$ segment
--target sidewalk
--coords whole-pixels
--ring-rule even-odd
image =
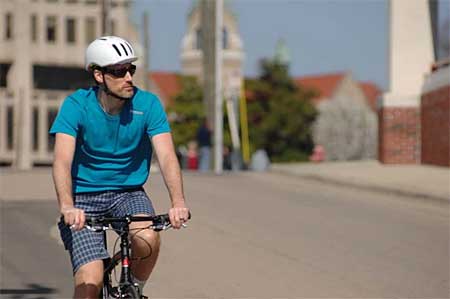
[[[272,164],[271,171],[291,175],[295,175],[302,178],[376,191],[385,192],[418,198],[438,200],[447,204],[450,202],[450,168],[422,165],[387,165],[381,164],[377,161],[353,161],[347,162],[301,163],[279,164]],[[51,174],[51,168],[37,168],[30,171],[19,171],[3,169],[0,173],[0,200],[43,199],[56,199]]]
[[[387,165],[379,163],[378,161],[371,160],[369,161],[335,162],[313,163],[272,164],[271,171],[293,175],[309,179],[370,190],[397,194],[419,198],[432,199],[446,202],[450,202],[450,168],[425,165]]]

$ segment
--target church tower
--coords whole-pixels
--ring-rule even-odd
[[[243,44],[238,30],[237,17],[232,13],[228,3],[225,1],[224,9],[223,24],[224,24],[222,45],[223,49],[223,87],[225,92],[230,91],[231,89],[239,91],[243,80],[243,58],[244,60]],[[181,49],[181,66],[183,75],[192,75],[198,78],[200,82],[203,80],[202,48],[201,19],[201,11],[200,2],[196,0],[188,16],[187,30],[182,40]]]

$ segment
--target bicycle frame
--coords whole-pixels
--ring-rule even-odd
[[[113,270],[119,262],[116,254],[111,258],[104,261],[104,269],[103,288],[99,298],[107,299],[117,295],[117,298],[130,298],[121,296],[127,294],[134,293],[137,298],[148,298],[140,294],[138,286],[134,284],[131,277],[130,264],[130,255],[129,224],[134,221],[152,221],[153,223],[149,228],[155,231],[160,231],[165,230],[171,227],[169,216],[166,213],[165,215],[151,216],[128,216],[120,218],[107,218],[103,217],[86,219],[89,224],[85,226],[92,231],[103,231],[103,238],[105,249],[107,249],[107,238],[106,231],[110,229],[115,230],[120,235],[120,252],[121,271],[120,280],[117,289],[117,294],[114,294],[114,289],[111,284],[111,274]],[[125,223],[121,230],[110,228],[110,224],[115,223]]]

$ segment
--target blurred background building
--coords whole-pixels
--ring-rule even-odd
[[[11,165],[21,169],[28,169],[36,165],[52,163],[53,139],[47,134],[63,99],[75,89],[88,86],[93,83],[89,75],[84,69],[84,52],[87,45],[96,38],[103,34],[124,36],[131,41],[139,55],[142,56],[142,48],[138,43],[138,33],[128,20],[131,0],[114,0],[109,2],[108,13],[105,19],[103,1],[90,0],[2,0],[0,7],[0,84],[0,164]],[[135,78],[142,81],[144,77],[143,71]],[[105,26],[101,20],[105,20]]]
[[[442,58],[437,55],[440,44],[448,44],[448,30],[441,41],[436,19],[438,6],[437,1],[419,0],[409,1],[391,0],[389,4],[389,59],[388,63],[389,77],[389,89],[379,100],[379,160],[384,163],[393,164],[410,164],[421,163],[445,166],[450,166],[450,78],[449,55],[448,51]]]
[[[0,164],[26,169],[39,165],[48,165],[52,160],[53,141],[47,132],[55,117],[62,100],[75,89],[93,84],[89,75],[84,70],[84,50],[89,43],[100,35],[113,34],[125,37],[134,45],[140,57],[145,56],[139,38],[138,32],[129,21],[132,0],[2,0],[0,7],[0,94]],[[450,166],[450,72],[447,48],[445,56],[437,55],[438,42],[442,35],[437,32],[437,2],[426,0],[390,0],[389,7],[388,65],[390,82],[387,93],[382,94],[379,88],[370,82],[357,82],[349,72],[314,74],[293,78],[299,88],[307,88],[316,92],[313,102],[320,112],[330,111],[332,102],[339,107],[350,107],[361,104],[361,113],[374,117],[378,127],[377,140],[370,142],[372,150],[378,146],[378,151],[370,155],[385,163],[421,163]],[[147,74],[144,67],[139,68],[135,79],[137,86],[143,86],[146,80],[150,80],[150,90],[158,94],[165,105],[172,105],[176,94],[181,90],[179,75],[192,75],[203,81],[201,10],[198,1],[194,1],[187,17],[185,36],[180,41],[181,72],[153,71]],[[225,5],[223,21],[223,76],[224,94],[238,96],[244,78],[243,71],[244,51],[243,42],[238,29],[238,20],[229,7]],[[281,59],[287,59],[284,46],[274,55]],[[326,143],[327,136],[315,138],[316,143]],[[324,136],[319,129],[315,135]],[[105,14],[105,2],[109,5]],[[143,58],[137,62],[142,65]]]
[[[195,1],[193,4],[187,16],[186,31],[181,41],[180,53],[181,67],[181,72],[178,74],[173,72],[157,71],[152,71],[149,76],[151,90],[157,94],[165,105],[173,104],[173,97],[179,92],[181,87],[178,81],[178,75],[195,76],[201,85],[204,77],[203,69],[201,10],[200,1]],[[224,94],[229,95],[239,96],[244,77],[243,72],[243,64],[245,55],[242,40],[238,28],[238,22],[237,18],[230,9],[229,5],[225,2],[224,9],[222,38],[223,60],[223,69],[222,73]]]

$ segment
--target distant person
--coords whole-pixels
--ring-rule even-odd
[[[210,163],[211,141],[211,131],[209,123],[205,118],[201,124],[197,132],[197,142],[199,149],[199,171],[205,172],[210,170]]]
[[[224,145],[223,150],[223,161],[222,165],[224,170],[231,170],[232,168],[232,152],[230,151],[230,147]]]
[[[315,145],[313,151],[312,155],[309,157],[309,161],[318,163],[319,162],[323,162],[325,159],[325,150],[323,146],[321,145]]]
[[[192,141],[188,143],[187,154],[187,169],[192,170],[197,170],[198,168],[198,147],[196,142],[194,141]]]
[[[56,135],[53,168],[53,176],[61,217],[59,224],[62,240],[70,254],[75,284],[74,298],[98,298],[103,278],[103,260],[109,257],[102,241],[102,235],[84,228],[85,216],[105,216],[120,217],[128,215],[154,215],[154,208],[143,187],[149,175],[153,144],[171,201],[170,218],[173,228],[180,228],[183,222],[187,221],[189,212],[185,202],[180,168],[175,152],[170,129],[165,112],[158,98],[152,93],[139,89],[133,85],[133,76],[137,67],[132,63],[138,59],[131,44],[119,37],[108,36],[95,39],[86,49],[86,69],[94,78],[96,86],[79,90],[66,97],[49,133]],[[131,239],[132,251],[135,258],[130,266],[133,279],[142,289],[156,262],[160,246],[159,234],[145,227],[151,224],[147,223],[132,223],[129,228],[135,231]],[[148,254],[149,245],[152,253],[147,259],[137,259]]]

